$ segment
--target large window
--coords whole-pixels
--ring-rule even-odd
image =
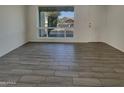
[[[62,7],[62,6],[60,7],[39,7],[39,37],[71,37],[75,36],[73,35],[74,31],[74,8],[69,6]]]

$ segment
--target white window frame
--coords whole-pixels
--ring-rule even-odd
[[[37,30],[38,28],[37,32],[38,34],[38,38],[43,39],[60,39],[58,38],[63,39],[67,39],[71,38],[71,39],[75,37],[75,33],[74,35],[75,30],[74,32],[75,25],[74,26],[73,28],[65,27],[63,28],[65,29],[64,32],[64,37],[49,37],[48,34],[48,30],[47,33],[46,37],[40,37],[39,34],[39,30],[45,29],[49,29],[53,28],[51,29],[56,28],[60,28],[58,27],[39,27],[39,19],[40,21],[39,16],[39,10],[38,9],[40,6],[37,7],[38,13],[38,25]],[[67,30],[72,30],[73,32],[73,37],[66,37],[66,31],[69,31]],[[74,19],[75,17],[75,7],[74,9]],[[74,23],[75,24],[75,20]]]

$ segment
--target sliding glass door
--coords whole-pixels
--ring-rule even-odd
[[[46,37],[49,38],[72,38],[74,35],[74,8],[72,6],[68,6],[62,7],[62,6],[60,7],[39,7],[39,33],[38,33],[39,35],[38,36],[42,38]]]

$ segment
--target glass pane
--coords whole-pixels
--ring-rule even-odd
[[[45,14],[44,12],[40,12],[39,19],[39,27],[45,27],[45,19],[46,21],[45,17],[46,19]]]
[[[73,29],[74,27],[74,11],[68,11],[67,8],[65,12],[64,10],[62,11],[63,10],[59,11],[41,11],[40,9],[39,14],[39,26],[43,29],[45,30],[39,30],[39,36],[42,37],[47,37],[45,36],[52,37],[73,37],[73,30],[70,30],[70,29]],[[68,29],[69,29],[69,30],[66,30]]]
[[[66,30],[66,37],[73,37],[73,31],[72,30],[68,30],[67,32]]]
[[[39,37],[47,37],[47,31],[44,29],[39,29]]]
[[[55,28],[53,29],[48,29],[48,37],[64,37],[64,32],[65,30],[59,28]]]

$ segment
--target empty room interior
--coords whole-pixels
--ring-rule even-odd
[[[11,87],[86,87],[84,86],[93,87],[101,87],[124,86],[124,5],[79,5],[53,6],[31,5],[1,5],[0,8],[0,82],[0,86]]]

